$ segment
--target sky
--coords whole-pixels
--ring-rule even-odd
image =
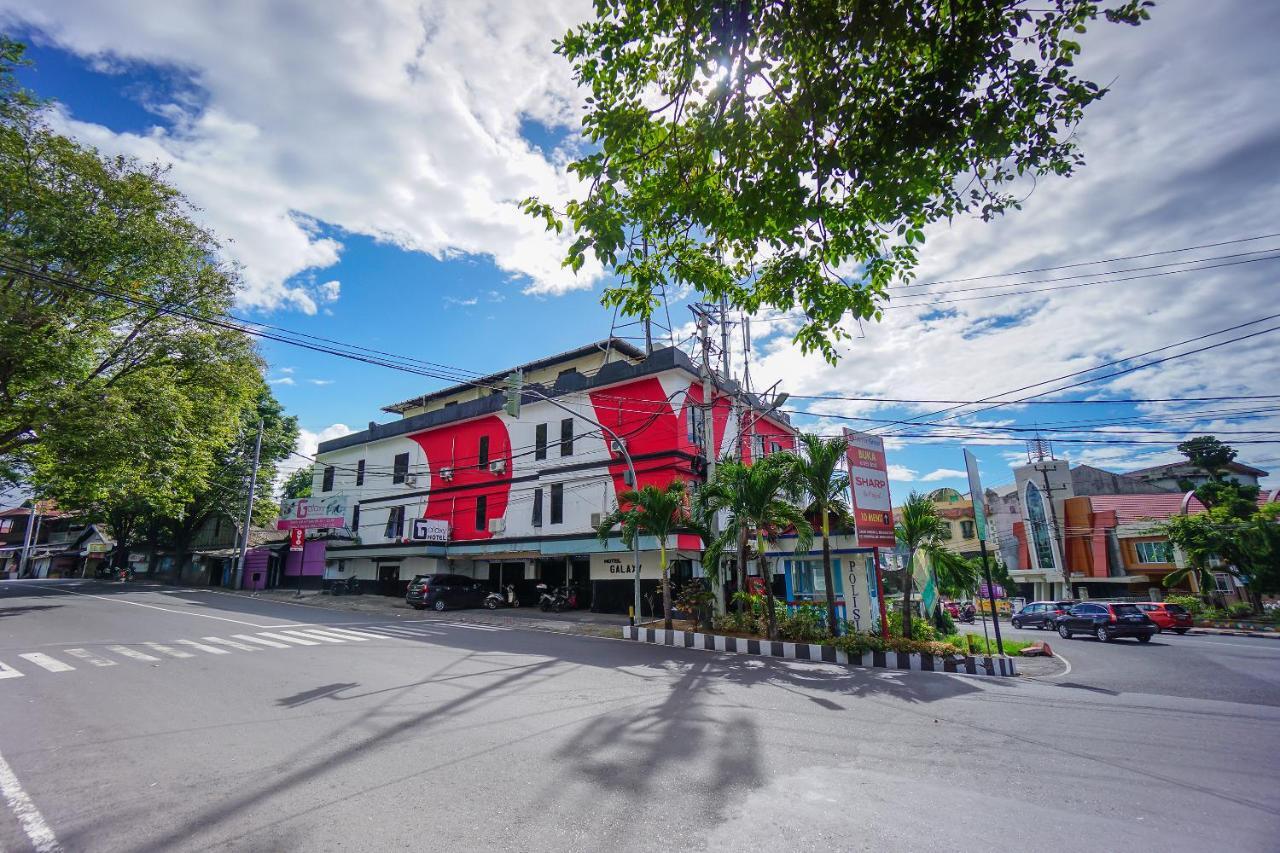
[[[591,12],[589,2],[256,2],[0,1],[0,30],[29,43],[35,66],[21,74],[25,85],[51,100],[50,123],[86,145],[162,164],[244,272],[238,312],[260,322],[477,373],[491,372],[608,336],[613,314],[599,305],[608,272],[591,264],[575,275],[560,266],[568,238],[548,234],[517,208],[526,195],[564,200],[577,186],[565,167],[583,145],[576,132],[584,98],[551,41]],[[989,223],[966,217],[929,229],[916,286],[896,290],[882,322],[852,323],[837,366],[800,352],[789,337],[796,324],[783,312],[764,312],[751,319],[750,377],[757,390],[780,382],[797,427],[827,432],[846,426],[886,435],[894,497],[949,485],[965,492],[961,446],[977,452],[985,485],[1009,482],[1029,431],[1044,430],[1059,457],[1121,471],[1179,459],[1173,444],[1189,435],[1213,433],[1239,447],[1240,460],[1280,473],[1280,401],[1249,398],[1280,393],[1280,320],[1253,322],[1280,311],[1280,123],[1274,97],[1280,78],[1274,52],[1280,5],[1245,1],[1206,4],[1169,0],[1140,28],[1099,24],[1084,37],[1080,74],[1112,87],[1076,130],[1087,165],[1070,179],[1042,179],[1017,210]],[[390,417],[380,407],[443,386],[442,381],[268,342],[262,346],[274,392],[303,427],[299,450]],[[1019,405],[941,412],[943,404],[870,402],[866,398],[970,401],[1051,392],[1074,381],[1085,384],[1037,398],[1044,401],[1218,397],[1214,402]],[[692,330],[688,295],[671,294],[672,340],[684,341]],[[734,371],[742,371],[742,317],[734,315]]]

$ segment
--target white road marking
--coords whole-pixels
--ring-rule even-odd
[[[340,641],[344,641],[365,642],[372,638],[370,635],[364,635],[328,628],[323,629],[315,628],[305,629],[308,634],[315,635],[322,635],[335,638]]]
[[[340,644],[348,641],[324,634],[318,631],[296,629],[283,632],[284,634],[316,640],[326,643]]]
[[[23,673],[4,663],[0,663],[0,679],[23,677]]]
[[[389,639],[386,635],[380,634],[367,630],[356,630],[341,628],[330,627],[325,629],[327,632],[343,636],[349,636],[368,639]]]
[[[35,805],[22,787],[9,764],[0,755],[0,791],[31,843],[36,853],[60,853],[62,848],[53,832]]]
[[[151,642],[147,642],[142,644],[148,648],[166,655],[176,658],[190,658],[195,656],[190,653],[157,643]]]
[[[265,624],[249,622],[216,615],[193,612],[188,610],[177,610],[156,605],[133,601],[117,596],[112,597],[102,596],[79,592],[63,587],[37,586],[35,588],[52,590],[66,594],[87,597],[118,604],[126,604],[165,612],[178,615],[206,618],[259,628],[275,628],[284,627],[297,623],[273,624]],[[200,602],[191,602],[197,604]]]
[[[456,622],[450,622],[446,623],[442,623],[454,627],[464,628],[468,629],[495,632],[507,631],[511,629],[505,627],[481,625],[477,624]]]
[[[322,645],[318,640],[306,639],[274,633],[266,632],[262,632],[258,635],[283,642],[306,646]]]
[[[276,648],[289,648],[288,644],[260,638],[255,636],[243,634],[231,635],[236,639],[252,643],[256,643],[267,647]]]
[[[102,667],[114,666],[117,662],[98,657],[84,648],[68,648],[63,650],[68,654],[88,662],[95,666]]]
[[[391,626],[386,627],[377,627],[375,630],[387,632],[400,636],[406,637],[420,635],[419,631],[414,629],[402,628]],[[430,632],[434,633],[438,632]]]
[[[177,644],[196,649],[210,654],[221,655],[231,654],[228,650],[186,639],[176,640]]]
[[[202,637],[201,639],[207,642],[226,646],[244,651],[254,652],[262,649],[250,645],[232,640],[215,637]]]
[[[161,659],[144,653],[143,652],[120,645],[106,646],[107,650],[120,655],[138,660],[149,662],[155,662]]]
[[[29,653],[19,654],[18,656],[35,664],[50,672],[61,672],[72,671],[76,668],[49,655],[37,652]]]

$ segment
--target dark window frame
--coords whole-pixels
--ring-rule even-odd
[[[488,519],[487,516],[487,495],[481,495],[476,496],[475,511],[475,529],[479,532],[486,532]]]
[[[535,452],[534,456],[535,460],[545,460],[547,457],[548,435],[548,423],[538,423],[535,428]]]
[[[360,518],[360,504],[355,504],[352,512],[351,531],[354,536],[359,536]]]
[[[404,526],[404,505],[398,505],[390,508],[384,530],[384,538],[398,540],[403,538]]]
[[[543,488],[536,488],[533,493],[533,502],[531,520],[532,527],[543,527]]]
[[[483,469],[487,467],[489,463],[489,447],[490,441],[488,435],[481,435],[478,441],[478,450],[477,459],[479,468]]]
[[[564,509],[564,487],[563,483],[555,483],[550,485],[550,498],[549,523],[553,525],[563,523]]]
[[[574,417],[561,419],[560,442],[560,457],[566,457],[572,456],[574,451]]]
[[[357,461],[355,485],[359,487],[364,485],[366,462],[363,458]]]
[[[393,484],[401,484],[405,482],[408,474],[409,466],[409,452],[394,455],[393,464],[393,475],[392,480]]]
[[[333,491],[336,472],[335,466],[327,464],[323,470],[322,479],[321,492],[329,492]]]

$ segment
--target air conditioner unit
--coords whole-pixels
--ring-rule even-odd
[[[490,462],[489,467],[490,472],[494,474],[502,474],[506,468],[506,464],[504,459],[497,459]]]
[[[488,521],[488,530],[490,533],[499,534],[505,532],[505,518],[495,518]]]
[[[443,481],[451,481],[453,478],[453,469],[450,467],[442,467],[439,471],[439,475]]]
[[[407,487],[416,487],[418,482],[416,475],[410,474],[406,474],[404,478],[404,485]]]
[[[611,439],[609,445],[610,453],[621,455],[626,448],[625,439]]]
[[[592,529],[598,528],[603,518],[602,513],[590,513],[590,525]]]

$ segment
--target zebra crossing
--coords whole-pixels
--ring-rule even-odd
[[[227,637],[205,636],[194,639],[182,639],[61,648],[57,650],[18,653],[13,664],[0,660],[0,680],[23,678],[28,674],[47,673],[57,674],[112,667],[132,661],[155,665],[168,660],[188,660],[206,656],[217,657],[303,647],[327,647],[335,645],[358,644],[379,640],[427,640],[446,635],[448,627],[487,632],[505,632],[513,629],[501,626],[431,620],[427,623],[364,626],[349,628],[330,625],[318,626],[283,626],[267,631],[233,634]]]

